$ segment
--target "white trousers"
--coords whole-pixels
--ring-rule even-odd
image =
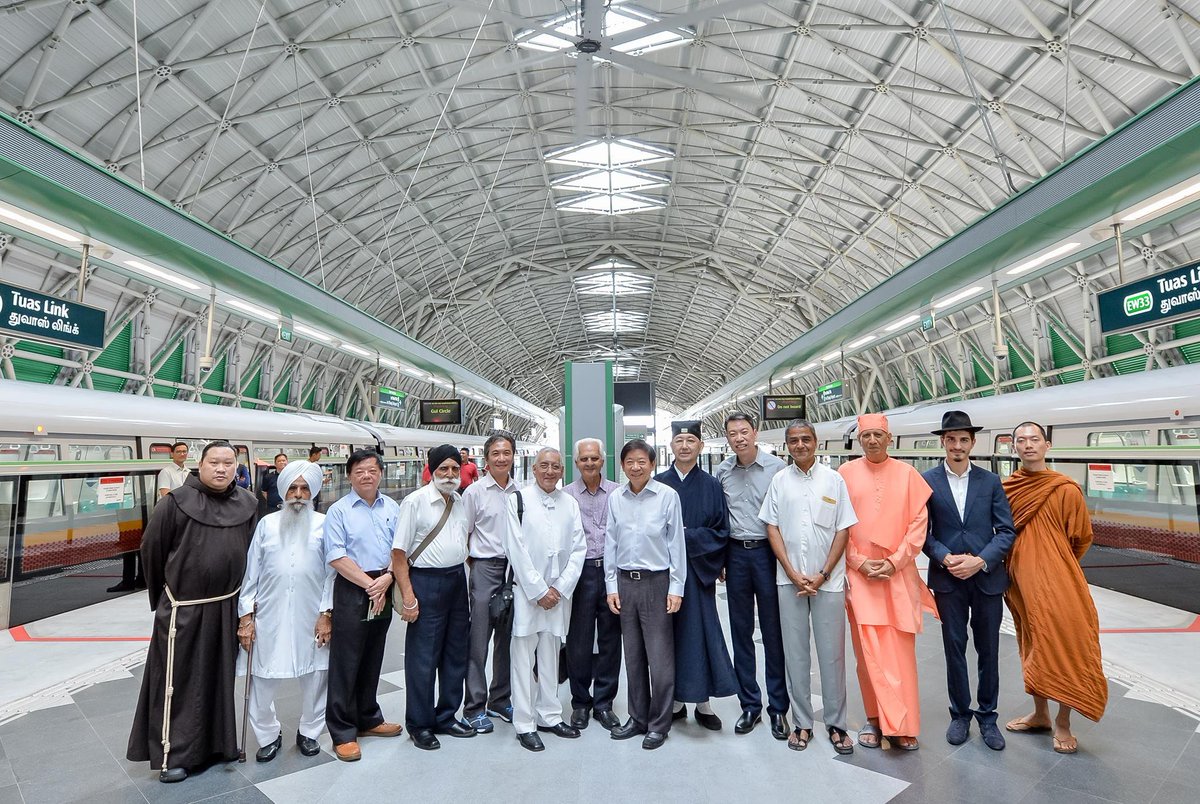
[[[249,705],[249,721],[259,746],[267,746],[281,734],[281,726],[277,717],[274,701],[280,683],[288,679],[253,677]],[[325,720],[328,670],[320,670],[297,677],[301,694],[301,715],[298,730],[303,736],[316,739],[325,728]]]
[[[560,639],[547,631],[534,635],[513,637],[511,643],[511,690],[514,728],[517,734],[534,732],[537,726],[552,727],[562,722],[562,705],[558,696],[558,666]],[[538,670],[536,682],[533,675],[535,656]]]

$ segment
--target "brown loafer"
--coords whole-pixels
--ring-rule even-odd
[[[353,741],[348,743],[338,744],[334,746],[334,753],[339,760],[349,762],[361,760],[361,751],[357,742]]]
[[[384,722],[370,729],[364,730],[360,730],[357,734],[361,736],[394,737],[401,734],[403,729],[400,724]]]

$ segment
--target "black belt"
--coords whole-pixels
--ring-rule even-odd
[[[666,574],[669,570],[635,570],[619,569],[620,574],[628,579],[636,581],[647,580]]]
[[[493,557],[472,557],[472,561],[477,562],[502,562],[507,563],[508,559],[504,556],[497,556]]]
[[[428,574],[447,575],[464,572],[464,565],[460,564],[447,567],[409,567],[410,574]]]
[[[764,539],[760,539],[756,540],[730,540],[729,544],[732,546],[737,546],[748,550],[761,548],[768,544],[768,540]]]
[[[364,574],[373,579],[377,579],[383,574],[384,574],[390,571],[386,569],[381,569],[379,570],[364,570]]]
[[[602,568],[604,560],[602,556],[598,558],[589,558],[584,560],[584,567],[591,567]]]

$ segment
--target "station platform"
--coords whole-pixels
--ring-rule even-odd
[[[663,749],[643,751],[638,741],[616,742],[593,722],[578,741],[546,737],[546,752],[533,755],[519,747],[510,725],[498,722],[495,733],[467,739],[443,738],[441,751],[421,752],[407,739],[365,739],[360,763],[337,762],[326,734],[318,757],[302,758],[292,740],[298,713],[298,688],[287,684],[278,704],[285,746],[273,763],[255,763],[252,736],[246,764],[217,765],[177,785],[162,785],[148,765],[124,760],[151,620],[144,593],[136,593],[0,633],[0,804],[50,804],[56,802],[354,802],[398,798],[417,801],[552,802],[711,802],[814,799],[824,802],[972,802],[978,804],[1117,802],[1166,804],[1196,801],[1200,772],[1200,616],[1092,586],[1100,618],[1105,669],[1110,682],[1110,705],[1100,724],[1074,717],[1080,752],[1070,757],[1054,753],[1049,735],[1007,734],[1008,749],[996,753],[984,747],[975,728],[965,745],[948,746],[944,665],[938,624],[929,618],[918,642],[922,721],[919,752],[857,748],[851,756],[836,756],[820,723],[806,752],[791,752],[762,725],[747,736],[732,733],[740,708],[735,697],[712,702],[725,727],[715,734],[689,720],[676,723]],[[1010,621],[1006,619],[1001,642],[1001,722],[1030,711]],[[403,624],[396,620],[389,641],[379,701],[390,721],[403,721]],[[864,717],[851,657],[847,657],[850,727],[860,728]],[[624,679],[615,710],[625,718]]]

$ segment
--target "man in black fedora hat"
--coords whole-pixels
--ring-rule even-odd
[[[1002,750],[1006,742],[996,725],[998,693],[998,646],[1004,593],[1010,583],[1004,561],[1016,538],[1011,512],[998,475],[972,465],[969,456],[979,430],[965,412],[953,410],[943,413],[941,428],[932,432],[940,437],[947,459],[922,475],[933,491],[928,503],[929,525],[924,551],[930,557],[928,584],[935,596],[941,623],[946,663],[951,722],[946,735],[948,743],[956,746],[966,741],[972,716],[977,720],[984,743],[993,750]],[[969,623],[978,659],[977,709],[972,710],[966,652]]]

